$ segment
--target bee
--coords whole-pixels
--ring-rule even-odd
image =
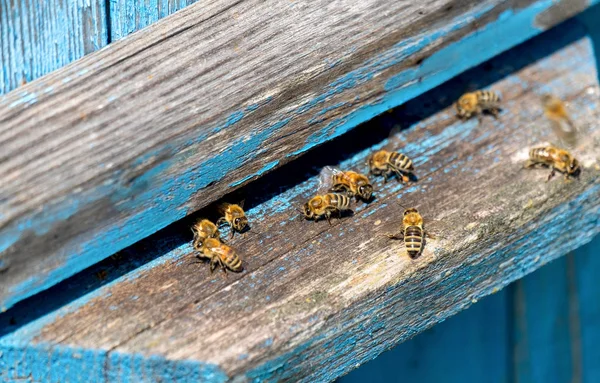
[[[537,165],[547,166],[552,169],[547,179],[547,183],[555,174],[558,171],[564,174],[565,179],[569,179],[570,176],[576,176],[581,172],[581,167],[577,159],[574,158],[568,151],[551,146],[542,147],[534,148],[529,151],[529,159],[524,166],[526,168],[531,168]]]
[[[545,116],[551,121],[553,130],[558,137],[570,145],[575,145],[576,142],[577,128],[571,119],[564,103],[558,98],[552,95],[546,94],[541,97]]]
[[[384,182],[387,182],[387,179],[391,173],[395,173],[403,182],[407,183],[411,179],[404,173],[412,174],[414,171],[413,161],[405,155],[397,152],[392,152],[384,150],[380,150],[371,155],[368,160],[369,174],[382,175],[384,176]]]
[[[243,203],[239,204],[241,205],[224,203],[225,204],[220,205],[218,209],[220,214],[224,215],[216,221],[217,226],[224,224],[228,224],[231,228],[230,234],[230,238],[233,237],[235,231],[242,232],[248,225],[248,220],[243,209]]]
[[[242,262],[234,249],[220,241],[219,239],[210,237],[203,242],[200,248],[200,254],[198,254],[198,258],[206,258],[210,260],[210,269],[212,273],[216,267],[220,265],[225,273],[228,269],[234,272],[242,271]]]
[[[204,241],[208,238],[220,238],[220,233],[218,227],[212,222],[207,219],[202,219],[197,222],[192,228],[192,232],[194,233],[193,244],[194,249],[200,250]]]
[[[457,111],[458,117],[464,120],[476,115],[479,117],[485,110],[497,118],[500,110],[500,99],[499,95],[491,91],[479,90],[478,91],[466,93],[459,98],[455,105]]]
[[[373,187],[367,176],[353,171],[344,171],[328,166],[327,166],[321,171],[320,178],[320,189],[326,189],[335,193],[345,192],[350,198],[354,197],[367,201],[371,199],[373,191]]]
[[[427,233],[423,228],[423,219],[417,209],[413,208],[408,208],[404,210],[403,219],[403,228],[401,232],[394,234],[386,234],[391,239],[398,239],[403,240],[406,245],[407,253],[410,258],[414,259],[421,255],[425,242],[424,237],[434,238],[431,234]]]
[[[306,203],[303,206],[302,212],[307,219],[313,219],[315,221],[324,216],[328,221],[331,226],[330,218],[335,213],[339,216],[343,211],[350,210],[350,198],[345,195],[336,193],[327,193],[329,194],[315,196]]]

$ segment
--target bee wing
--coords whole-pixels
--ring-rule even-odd
[[[216,206],[216,210],[220,216],[224,216],[225,213],[231,204],[229,203],[224,202],[222,203],[221,203]]]
[[[334,175],[343,173],[342,171],[334,167],[329,166],[325,166],[321,171],[319,175],[319,184],[318,191],[320,195],[322,192],[326,192],[330,190],[334,186],[333,179]]]

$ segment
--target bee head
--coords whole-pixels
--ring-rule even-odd
[[[308,202],[303,205],[301,213],[302,212],[306,218],[311,219],[315,216],[314,215],[312,211]]]
[[[406,216],[409,214],[414,213],[418,213],[418,210],[415,208],[408,208],[404,211],[403,215]]]
[[[467,93],[462,96],[459,99],[455,104],[455,107],[457,111],[458,116],[462,118],[466,118],[470,117],[471,113],[476,107],[477,101],[477,97],[472,93]]]
[[[248,225],[248,221],[247,217],[243,216],[242,217],[238,217],[233,219],[232,224],[233,228],[238,231],[242,231]]]
[[[358,191],[359,196],[365,200],[370,200],[372,196],[373,190],[373,188],[371,184],[367,184],[359,186]]]
[[[568,174],[572,175],[576,175],[580,172],[581,168],[579,163],[577,159],[573,158],[572,158],[569,163],[568,168]]]

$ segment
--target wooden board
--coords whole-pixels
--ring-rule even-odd
[[[115,41],[121,39],[134,32],[148,26],[157,21],[183,8],[196,2],[198,0],[115,0],[109,2],[110,6],[110,21],[111,41]]]
[[[194,265],[188,226],[172,227],[173,235],[164,234],[121,253],[119,261],[103,270],[94,268],[88,271],[97,284],[98,275],[113,276],[108,284],[85,295],[52,312],[46,312],[48,300],[41,296],[8,311],[14,327],[0,339],[2,369],[10,378],[30,375],[35,379],[46,378],[45,362],[69,366],[52,372],[64,380],[131,381],[166,379],[216,381],[329,381],[468,306],[472,303],[590,240],[598,231],[600,184],[598,165],[600,141],[598,97],[600,93],[591,43],[578,23],[572,22],[543,35],[390,114],[384,116],[315,151],[314,164],[334,164],[336,155],[344,168],[362,168],[368,154],[380,147],[397,148],[416,160],[419,182],[406,188],[396,182],[376,181],[377,197],[371,204],[357,204],[353,215],[330,226],[325,222],[305,222],[294,209],[312,195],[318,179],[298,181],[307,170],[295,162],[265,178],[254,188],[253,200],[264,199],[264,194],[281,185],[273,180],[290,175],[298,177],[291,187],[249,209],[253,231],[230,242],[243,254],[246,271],[240,274],[210,274],[206,265]],[[565,183],[560,177],[546,184],[547,170],[520,170],[529,147],[553,139],[539,106],[539,96],[548,91],[569,101],[575,120],[585,128],[585,137],[574,151],[587,167],[578,180]],[[505,110],[498,120],[458,122],[448,105],[468,82],[479,88],[490,84],[503,95]],[[411,262],[400,243],[392,243],[383,235],[398,228],[402,209],[397,203],[418,207],[439,239],[430,240],[422,258]],[[85,278],[47,292],[57,299],[78,286],[86,291]],[[388,140],[379,137],[400,120],[408,129]],[[139,268],[139,258],[152,259],[157,254],[165,254]],[[333,147],[349,149],[345,157]]]
[[[196,3],[75,63],[0,98],[0,178],[6,181],[1,190],[0,243],[3,282],[0,288],[0,307],[5,309],[167,226],[228,193],[351,129],[378,114],[420,94],[463,71],[536,34],[594,3],[575,1],[526,0],[471,2],[452,0],[433,0],[416,3],[369,1],[306,1],[302,2],[243,0]]]
[[[0,95],[8,92],[20,86],[61,67],[81,57],[106,45],[108,41],[105,0],[73,1],[47,0],[43,1],[9,0],[0,0],[0,62],[2,66],[0,73]]]

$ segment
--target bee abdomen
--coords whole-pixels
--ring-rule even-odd
[[[421,253],[423,238],[423,233],[421,228],[417,226],[410,226],[405,229],[404,240],[407,250],[408,255],[412,258],[416,257]]]
[[[486,106],[492,106],[497,105],[500,101],[500,97],[495,93],[491,91],[484,90],[482,91],[477,91],[477,97],[480,104],[485,107]]]
[[[413,165],[412,160],[402,153],[395,152],[391,154],[390,159],[390,163],[395,167],[399,169],[411,169]]]
[[[230,268],[233,271],[237,271],[241,269],[242,263],[240,258],[236,254],[232,252],[226,257],[225,263],[229,269]]]
[[[545,148],[534,148],[530,150],[529,155],[530,159],[534,160],[535,161],[539,161],[543,162],[548,160],[549,156],[549,151]]]
[[[349,209],[350,203],[350,198],[342,194],[334,193],[330,193],[330,202],[332,206],[334,206],[340,210],[345,210]]]

